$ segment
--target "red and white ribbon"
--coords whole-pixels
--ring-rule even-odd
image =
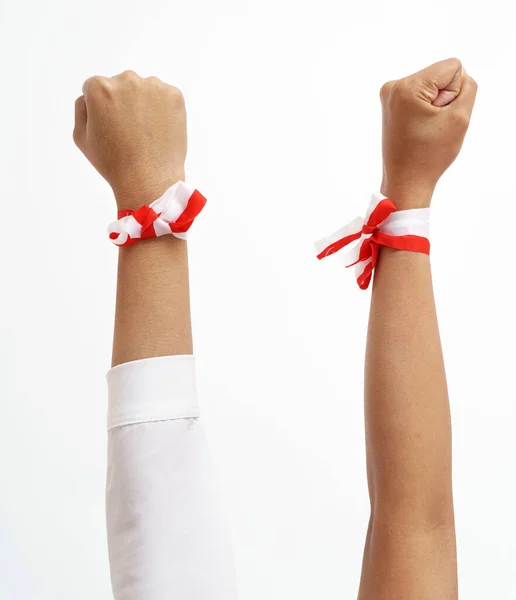
[[[108,231],[110,239],[118,246],[129,246],[141,240],[171,234],[180,239],[186,239],[186,234],[195,219],[206,204],[206,200],[199,191],[189,186],[184,181],[179,181],[168,189],[163,195],[148,206],[143,206],[137,210],[119,210],[118,219],[109,226]]]
[[[378,260],[379,246],[387,246],[395,249],[430,254],[429,229],[430,208],[397,211],[396,207],[391,200],[380,194],[373,194],[371,202],[365,219],[359,217],[330,236],[319,241],[315,244],[319,260],[333,254],[353,242],[359,240],[358,244],[353,248],[347,257],[347,267],[355,266],[357,282],[361,289],[367,289]]]

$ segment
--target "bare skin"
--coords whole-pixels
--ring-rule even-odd
[[[432,289],[429,258],[425,256],[384,249],[377,269],[372,298],[366,366],[366,409],[368,475],[371,498],[371,518],[365,550],[359,600],[455,600],[457,596],[456,556],[451,477],[451,441],[448,397]],[[154,78],[142,79],[130,71],[113,78],[96,77],[88,80],[76,105],[75,143],[113,188],[118,208],[136,208],[159,197],[170,185],[183,178],[186,149],[186,118],[183,99],[179,91]],[[462,73],[459,61],[446,61],[404,80],[387,84],[381,91],[384,110],[384,178],[382,190],[401,209],[428,206],[439,177],[450,166],[460,150],[474,102],[477,85]],[[186,244],[170,236],[120,249],[113,359],[113,365],[147,357],[192,353]]]
[[[166,189],[184,177],[184,165],[187,149],[186,114],[183,96],[179,90],[162,82],[154,77],[143,79],[130,70],[115,77],[94,77],[87,80],[83,87],[83,95],[76,100],[76,123],[74,131],[74,141],[87,158],[112,187],[118,209],[136,209],[160,197]],[[187,247],[185,242],[170,235],[120,249],[112,365],[140,359],[170,355],[193,354],[191,326]]]
[[[365,547],[359,600],[457,600],[458,594],[456,546],[452,485],[451,423],[445,371],[433,293],[429,256],[382,248],[375,276],[371,304],[365,368],[365,405],[368,478],[371,502],[371,515]],[[458,155],[467,130],[476,95],[477,84],[464,73],[459,60],[451,59],[432,66],[408,78],[386,84],[381,93],[384,121],[383,145],[384,175],[382,190],[400,209],[429,207],[438,180]]]

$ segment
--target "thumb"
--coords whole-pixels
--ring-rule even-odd
[[[412,76],[419,86],[426,100],[436,107],[443,107],[454,101],[460,94],[463,75],[463,69],[461,61],[455,58],[451,58],[434,64],[419,72]]]
[[[76,145],[80,148],[81,150],[85,139],[87,120],[87,112],[85,100],[84,96],[80,96],[75,103],[75,124],[73,132],[73,138]]]

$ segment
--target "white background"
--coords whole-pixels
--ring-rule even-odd
[[[457,55],[481,85],[473,121],[462,155],[439,185],[433,212],[433,267],[454,419],[455,485],[462,599],[516,599],[516,457],[514,372],[515,302],[514,226],[515,40],[510,1],[469,2],[250,0],[45,1],[0,0],[0,51],[3,63],[0,102],[1,309],[0,316],[0,599],[10,600],[108,600],[110,591],[104,522],[105,426],[106,394],[104,375],[109,366],[115,285],[116,250],[108,243],[104,230],[116,212],[109,188],[72,144],[73,106],[84,79],[93,74],[112,75],[131,67],[144,76],[155,75],[182,88],[187,100],[190,122],[189,179],[210,198],[190,245],[195,339],[204,419],[232,522],[241,600],[339,599],[356,597],[368,508],[363,447],[362,370],[369,293],[360,292],[351,276],[330,260],[317,263],[311,242],[364,212],[381,175],[379,88],[385,80],[401,77],[441,59]]]

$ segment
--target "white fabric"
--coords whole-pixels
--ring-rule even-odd
[[[330,235],[315,242],[316,253],[319,254],[324,250],[341,239],[354,234],[361,230],[364,224],[364,220],[361,216],[354,219],[354,220]]]
[[[380,224],[379,229],[385,233],[391,235],[399,236],[406,235],[414,235],[430,239],[430,208],[423,208],[421,209],[412,209],[393,212],[384,222]]]
[[[237,600],[231,544],[212,489],[209,460],[204,432],[200,423],[195,386],[194,359],[191,355],[148,359],[119,365],[108,372],[109,405],[108,418],[107,526],[113,595],[115,600]]]
[[[142,225],[135,219],[133,215],[129,215],[120,220],[123,222],[121,223],[122,227],[128,235],[132,238],[137,238],[141,237],[142,229]]]
[[[365,271],[366,267],[371,263],[372,263],[372,259],[370,256],[369,258],[363,261],[359,262],[355,265],[355,276],[357,279],[362,276]]]
[[[125,243],[130,235],[140,239],[142,227],[131,214],[111,223],[108,228],[108,234],[117,233],[119,237],[113,242],[117,245],[121,245]]]
[[[159,198],[150,205],[156,213],[160,214],[161,219],[167,223],[175,223],[187,206],[188,202],[194,191],[195,190],[183,181],[179,181],[172,186]]]

